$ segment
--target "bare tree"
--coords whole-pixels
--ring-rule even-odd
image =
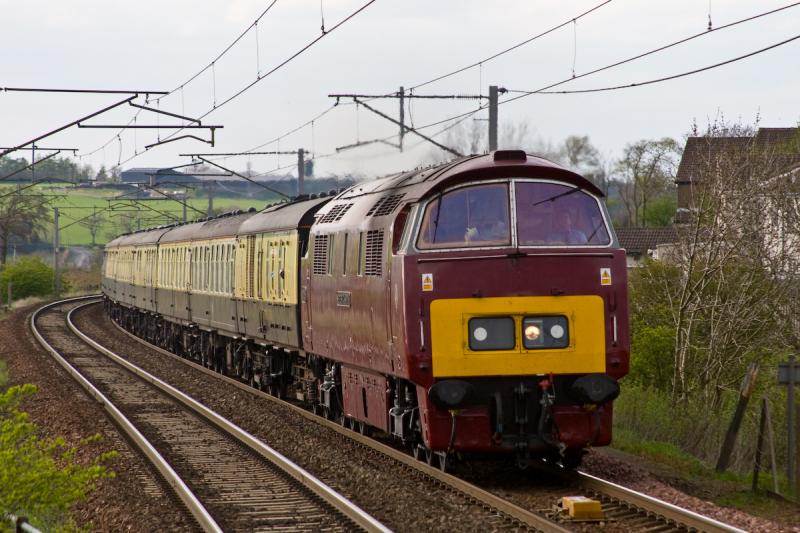
[[[81,225],[87,228],[91,236],[91,246],[96,247],[96,237],[100,230],[106,222],[106,218],[103,213],[103,211],[99,211],[94,207],[93,213],[84,219],[81,223]]]
[[[588,136],[571,135],[565,139],[559,150],[559,161],[569,168],[575,170],[590,180],[608,196],[610,187],[610,163],[591,142]]]
[[[710,408],[718,404],[722,392],[736,388],[746,365],[763,357],[785,337],[775,333],[785,331],[792,314],[791,294],[796,288],[795,274],[800,266],[800,219],[797,200],[800,189],[797,170],[787,169],[784,147],[757,142],[756,136],[732,136],[731,127],[715,122],[694,145],[692,204],[689,222],[678,227],[678,240],[669,257],[677,267],[668,275],[653,274],[661,277],[653,282],[661,285],[674,324],[674,361],[672,383],[672,401],[680,402],[698,393]]]

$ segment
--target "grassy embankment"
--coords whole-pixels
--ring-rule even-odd
[[[91,215],[95,209],[103,215],[103,221],[96,237],[96,244],[102,245],[123,232],[121,213],[103,211],[108,208],[110,200],[122,194],[120,190],[97,189],[54,188],[48,184],[47,193],[64,194],[64,197],[56,199],[50,206],[60,208],[61,246],[83,246],[90,245],[92,241],[89,228],[80,223],[70,224]],[[228,211],[239,209],[245,210],[252,206],[260,210],[266,204],[277,200],[277,196],[271,199],[218,196],[213,201],[214,210]],[[176,201],[175,200],[146,200],[142,202],[154,209],[170,212],[174,217],[182,218],[182,204]],[[206,197],[188,198],[187,204],[203,213],[207,211],[208,201]],[[156,213],[145,207],[138,207],[143,219],[154,217]],[[202,216],[198,212],[188,208],[187,217],[189,221]],[[37,192],[43,192],[44,186],[36,186]],[[45,238],[52,241],[52,229]],[[119,209],[131,210],[138,209],[134,206]]]
[[[773,490],[773,479],[769,471],[769,457],[765,454],[762,458],[762,469],[759,479],[759,493],[752,493],[753,450],[755,446],[760,410],[758,402],[753,400],[738,436],[732,468],[722,473],[715,472],[714,466],[722,441],[733,413],[733,404],[726,404],[715,414],[700,406],[686,406],[677,411],[663,394],[630,383],[623,391],[615,406],[614,448],[643,459],[643,463],[658,477],[677,485],[693,495],[718,504],[743,510],[754,515],[790,523],[800,518],[800,507],[769,495],[766,489]],[[778,485],[781,494],[790,494],[782,459],[778,456]],[[784,433],[773,418],[773,428],[779,455],[783,448]]]

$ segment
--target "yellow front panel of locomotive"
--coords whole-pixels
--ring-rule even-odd
[[[588,296],[467,298],[434,300],[431,304],[432,368],[434,377],[454,377],[589,373],[606,371],[604,304],[601,296]],[[470,349],[468,325],[470,319],[477,317],[512,317],[515,322],[515,348],[508,350],[474,351]],[[529,316],[547,316],[562,315],[568,318],[569,346],[556,349],[525,349],[522,340],[522,319]]]

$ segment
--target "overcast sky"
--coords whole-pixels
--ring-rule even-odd
[[[294,60],[203,120],[208,124],[222,124],[215,149],[194,140],[177,141],[131,157],[156,139],[156,132],[126,130],[117,141],[116,131],[71,128],[39,144],[79,148],[85,164],[113,166],[172,166],[188,162],[178,153],[247,150],[273,139],[311,119],[334,104],[326,95],[335,92],[385,93],[412,86],[477,61],[572,18],[602,2],[579,0],[378,0]],[[91,88],[153,90],[173,90],[209,63],[271,3],[264,0],[25,0],[0,0],[0,87]],[[722,112],[727,118],[772,127],[797,126],[800,115],[800,40],[747,59],[688,77],[643,87],[591,94],[534,95],[500,106],[500,128],[526,124],[531,138],[555,144],[571,134],[588,135],[607,157],[618,157],[626,143],[642,138],[683,137],[696,119],[701,124]],[[514,90],[535,89],[611,63],[707,29],[709,13],[714,27],[791,3],[786,0],[614,0],[580,20],[497,59],[417,90],[417,94],[486,94],[491,83]],[[321,33],[320,0],[278,0],[258,26],[258,40],[252,30],[207,72],[157,103],[162,110],[200,116],[224,100],[293,54]],[[716,32],[655,55],[563,85],[559,89],[581,89],[639,82],[700,68],[760,49],[800,34],[800,6],[729,29]],[[0,92],[0,146],[14,146],[121,99],[120,95],[68,95]],[[319,155],[331,154],[337,146],[393,135],[398,127],[363,109],[341,105],[313,123],[263,150],[292,150],[302,147]],[[409,134],[404,153],[380,144],[317,159],[317,175],[353,172],[369,176],[412,168],[430,157],[431,147]],[[427,124],[477,108],[477,101],[415,101],[410,116],[415,125]],[[234,168],[264,171],[293,163],[292,156],[256,156],[226,160]],[[322,0],[325,27],[329,29],[368,0]],[[136,110],[126,106],[89,122],[125,125]],[[399,110],[396,99],[370,103],[395,118]],[[137,124],[156,124],[156,116],[141,112]],[[487,117],[484,110],[466,121]],[[423,131],[433,134],[448,124]],[[203,137],[207,132],[185,131]]]

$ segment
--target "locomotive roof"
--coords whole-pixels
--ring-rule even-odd
[[[246,234],[270,231],[276,231],[294,229],[304,225],[310,225],[313,221],[313,215],[319,207],[331,200],[332,196],[276,205],[263,210],[244,222],[239,229],[239,234]]]
[[[477,178],[507,177],[511,168],[513,176],[559,180],[578,187],[600,197],[605,195],[587,179],[553,162],[539,157],[528,155],[521,151],[497,151],[489,154],[469,156],[428,168],[393,175],[379,179],[354,185],[334,198],[330,205],[321,208],[317,214],[320,224],[352,225],[356,222],[359,227],[366,228],[384,226],[387,221],[382,219],[382,215],[393,213],[398,204],[418,201],[427,195],[455,184]],[[320,227],[320,231],[328,231],[332,226]]]
[[[569,183],[600,197],[604,196],[601,190],[585,178],[555,163],[540,157],[525,154],[519,151],[498,151],[489,154],[469,156],[436,166],[397,174],[353,186],[337,196],[335,200],[346,200],[377,193],[404,192],[404,201],[417,200],[434,190],[450,184],[454,178],[472,179],[478,176],[488,177],[507,173],[507,168],[514,168],[520,177],[535,177],[555,179]],[[507,154],[512,155],[506,160]]]

